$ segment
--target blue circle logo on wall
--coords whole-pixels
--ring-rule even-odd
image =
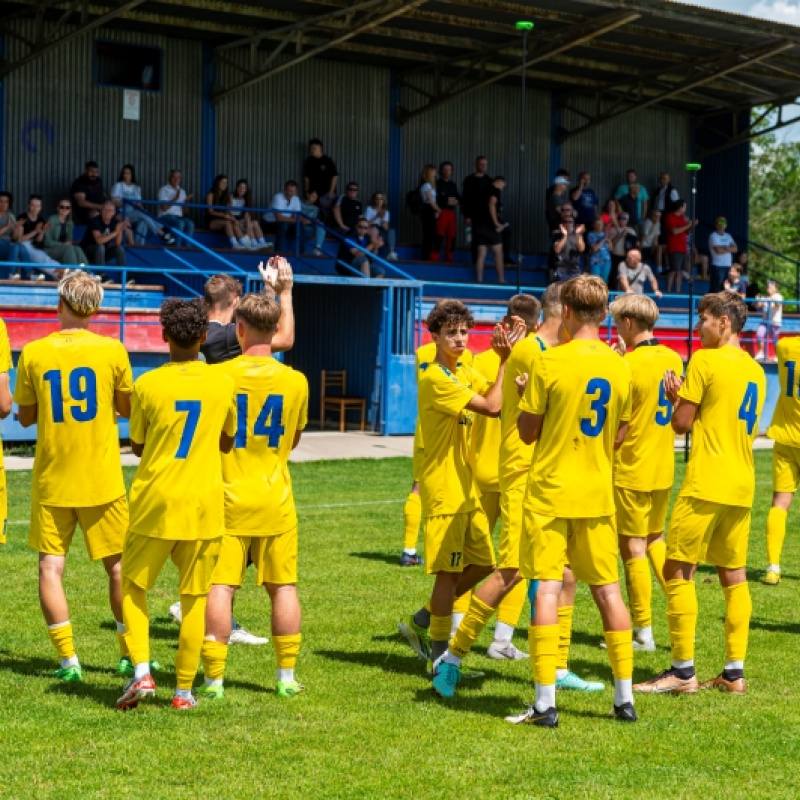
[[[41,142],[42,136],[50,146],[54,143],[55,135],[53,126],[45,117],[37,117],[30,120],[23,128],[21,135],[22,146],[31,153],[35,155],[38,151],[37,141]]]

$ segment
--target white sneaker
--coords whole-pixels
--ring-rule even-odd
[[[323,256],[325,255],[324,251],[320,248],[315,248],[313,252],[314,255],[319,256]]]
[[[395,253],[397,252],[392,252],[387,255],[387,260],[390,261],[397,261],[399,256]]]
[[[176,623],[180,625],[182,622],[182,610],[180,601],[178,601],[169,606],[169,614]]]
[[[231,243],[231,247],[234,249],[240,250],[245,249],[245,247],[240,241],[233,239],[235,240]]]
[[[493,641],[489,647],[486,654],[490,658],[496,660],[522,660],[527,659],[529,655],[521,651],[511,642],[501,642]]]
[[[257,250],[261,249],[262,245],[261,245],[254,239],[250,239],[248,242],[248,248],[252,250]]]
[[[259,637],[254,635],[242,627],[238,626],[232,630],[229,640],[229,644],[263,645],[268,643],[269,639],[265,637]]]
[[[42,282],[46,280],[46,276],[42,273],[38,274],[32,278],[33,281],[38,282]]]
[[[11,275],[10,275],[9,279],[12,280],[21,280],[21,274],[18,272]]]
[[[243,248],[245,248],[249,249],[251,246],[251,241],[249,237],[245,235],[239,241]]]

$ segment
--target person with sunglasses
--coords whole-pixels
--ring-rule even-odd
[[[367,207],[364,216],[369,223],[371,228],[376,228],[379,236],[385,240],[388,251],[386,258],[391,261],[396,261],[398,257],[395,251],[396,231],[390,227],[390,213],[388,209],[386,195],[379,191],[373,194]]]
[[[58,203],[57,213],[49,217],[48,221],[49,227],[45,232],[43,242],[44,252],[53,259],[64,265],[84,265],[88,263],[88,259],[79,243],[75,242],[73,237],[74,227],[71,214],[72,210],[70,199],[63,199]]]
[[[377,253],[381,245],[370,239],[369,230],[371,225],[362,217],[357,220],[353,232],[341,243],[337,257],[336,269],[339,274],[346,277],[353,277],[353,269],[360,271],[366,277],[383,278],[384,272],[379,263],[373,261],[362,251],[365,250],[371,253]],[[348,270],[348,266],[354,268]]]

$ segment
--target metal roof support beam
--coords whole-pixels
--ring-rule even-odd
[[[639,14],[624,12],[617,12],[575,25],[559,33],[549,36],[549,43],[539,48],[527,60],[528,67],[533,66],[639,18]],[[410,111],[401,107],[398,114],[398,121],[400,125],[415,117],[439,107],[453,100],[512,76],[519,74],[522,70],[522,63],[496,73],[460,90],[442,95],[425,105]]]
[[[603,124],[608,121],[648,107],[684,93],[741,69],[749,64],[768,58],[793,47],[793,43],[786,41],[774,42],[726,56],[712,65],[706,64],[700,75],[691,77],[660,94],[643,101],[632,103],[628,108],[612,113],[602,113],[586,124],[576,129],[563,133],[558,137],[559,143],[579,134]]]
[[[707,124],[702,125],[703,129],[716,133],[725,141],[721,144],[711,148],[701,148],[699,153],[700,157],[707,157],[723,151],[731,147],[751,141],[757,138],[774,132],[800,121],[800,112],[788,119],[784,119],[784,111],[788,101],[780,101],[769,104],[757,117],[751,119],[746,128],[731,135],[726,135]],[[765,127],[759,127],[776,109],[778,113],[776,121]],[[730,109],[734,122],[744,108]]]

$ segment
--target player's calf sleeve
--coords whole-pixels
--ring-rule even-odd
[[[768,514],[766,539],[767,557],[768,564],[778,566],[780,563],[781,552],[786,532],[787,510],[772,506]]]
[[[149,638],[149,621],[146,591],[127,578],[123,576],[122,581],[123,607],[123,619],[125,626],[125,637],[131,660],[134,665],[150,661]]]
[[[557,669],[567,669],[568,665],[572,631],[572,625],[574,606],[570,605],[558,607],[558,632],[559,630]]]
[[[301,641],[301,634],[299,634],[273,636],[273,644],[276,655],[277,669],[294,669],[300,649]]]
[[[73,636],[73,629],[70,621],[68,619],[66,622],[58,623],[48,627],[48,634],[55,648],[60,659],[69,659],[75,657],[76,653]]]
[[[527,596],[527,588],[526,581],[522,580],[508,592],[498,605],[497,612],[497,621],[505,624],[509,626],[513,629],[517,627]]]
[[[494,609],[484,603],[478,598],[473,596],[468,609],[455,634],[448,648],[452,654],[462,659],[466,657],[475,642],[494,613]]]
[[[632,679],[633,663],[632,630],[625,631],[605,631],[605,640],[613,675],[616,680],[628,680]]]
[[[205,638],[202,644],[201,655],[205,679],[215,681],[221,681],[224,677],[225,670],[228,651],[228,645],[217,641]]]
[[[446,651],[450,638],[452,619],[452,615],[442,616],[432,615],[429,630],[429,634],[431,642],[432,660],[435,660]]]
[[[725,626],[726,661],[744,661],[746,656],[749,633],[749,625],[752,612],[752,602],[748,582],[743,582],[735,585],[723,588],[726,605]]]
[[[663,539],[658,539],[650,544],[647,549],[647,553],[653,572],[663,591],[666,593],[667,589],[663,573],[664,566],[666,558],[666,544]]]
[[[546,626],[530,626],[529,631],[529,639],[530,653],[534,682],[540,685],[555,685],[558,655],[559,637],[559,625],[548,625]]]
[[[633,624],[634,628],[645,628],[651,626],[651,615],[652,581],[650,574],[650,567],[646,558],[632,558],[624,563],[629,602]]]
[[[417,545],[419,529],[421,521],[422,513],[421,499],[419,495],[412,492],[409,495],[405,503],[403,511],[404,534],[403,535],[403,546],[404,550],[415,550]]]
[[[207,601],[207,596],[182,595],[180,597],[182,612],[182,620],[180,631],[178,649],[176,657],[176,683],[178,689],[190,690],[197,672],[197,667],[204,639],[205,629],[205,613]]]
[[[672,655],[673,661],[678,662],[694,661],[696,624],[698,613],[697,597],[694,582],[679,579],[667,580],[668,612],[667,610],[668,625],[672,647]]]

